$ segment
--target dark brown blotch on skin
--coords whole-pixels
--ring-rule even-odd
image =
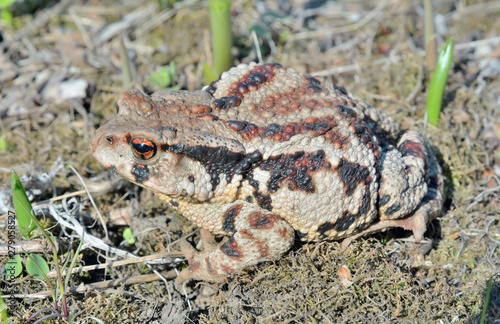
[[[237,165],[244,160],[245,156],[244,154],[237,152],[232,152],[227,148],[222,146],[220,147],[212,147],[199,145],[189,146],[178,144],[172,145],[162,144],[161,149],[179,155],[183,155],[200,162],[205,168],[207,172],[211,177],[212,190],[215,190],[220,181],[219,176],[222,174],[228,174],[228,182],[232,181],[231,180]]]
[[[385,205],[386,203],[390,201],[390,196],[386,194],[385,194],[381,196],[379,200],[379,206],[381,207]]]
[[[370,174],[368,168],[357,163],[352,163],[344,159],[341,159],[337,169],[341,180],[344,184],[345,192],[347,196],[351,196],[355,192],[357,185],[364,184],[368,185],[371,181]]]
[[[290,154],[283,154],[276,156],[272,156],[267,160],[261,163],[260,168],[271,173],[270,178],[267,183],[268,192],[273,193],[280,189],[284,181],[288,181],[288,188],[293,191],[298,190],[302,190],[310,193],[314,193],[316,188],[312,180],[313,174],[323,168],[329,167],[330,165],[325,158],[325,152],[322,150],[318,150],[307,154],[302,151],[295,152]]]
[[[385,212],[383,213],[386,215],[391,215],[400,210],[401,209],[401,205],[399,204],[395,204],[391,206],[392,207],[387,208]]]
[[[135,182],[141,184],[146,181],[149,180],[150,176],[150,171],[147,165],[139,164],[134,164],[131,170],[131,174],[135,177]]]
[[[222,230],[223,230],[228,233],[234,233],[235,229],[235,219],[239,214],[243,206],[244,205],[237,205],[230,208],[224,213],[223,218]]]
[[[344,211],[342,215],[338,218],[336,222],[327,222],[323,224],[318,227],[318,231],[321,235],[325,236],[327,231],[334,230],[340,232],[347,230],[360,216],[359,214],[350,214],[349,212],[345,211]]]

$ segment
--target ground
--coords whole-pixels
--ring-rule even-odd
[[[180,269],[184,259],[176,257],[161,265],[129,265],[73,275],[68,286],[88,285],[87,292],[67,295],[69,312],[78,314],[77,322],[92,322],[92,316],[106,323],[124,322],[185,323],[356,323],[360,322],[441,323],[479,322],[485,308],[486,323],[499,323],[500,313],[500,179],[500,1],[432,1],[438,48],[451,36],[455,39],[454,58],[447,85],[438,127],[425,122],[425,104],[431,72],[425,66],[423,3],[416,1],[233,1],[231,9],[234,63],[255,61],[274,62],[302,71],[327,76],[377,107],[392,114],[404,127],[422,132],[438,155],[445,174],[446,198],[443,215],[431,223],[424,242],[416,244],[408,231],[394,230],[355,241],[344,251],[338,242],[297,243],[283,259],[254,267],[223,284],[191,283],[183,287],[174,287],[175,268]],[[211,60],[210,26],[207,1],[65,1],[18,1],[12,6],[13,26],[0,27],[0,189],[8,189],[11,169],[34,177],[23,183],[33,201],[45,215],[44,224],[59,239],[61,259],[68,250],[75,252],[80,238],[75,229],[60,225],[53,214],[78,220],[90,235],[103,239],[105,244],[142,256],[178,250],[177,240],[184,236],[197,243],[200,231],[146,190],[110,177],[92,158],[87,148],[94,130],[114,115],[116,99],[130,86],[124,80],[129,68],[133,85],[150,92],[160,89],[148,78],[162,66],[175,63],[172,86],[195,91],[204,85],[202,64]],[[10,322],[25,322],[35,312],[54,305],[52,299],[30,297],[8,300]],[[0,282],[2,294],[40,294],[48,289],[46,284],[24,273],[11,282]],[[92,286],[99,281],[150,274],[152,270],[168,273],[165,281],[148,282],[141,276],[138,283],[102,288]],[[79,255],[77,266],[107,262],[101,249],[87,244]],[[75,172],[83,177],[103,216],[102,223],[85,193],[51,203],[47,199],[84,189]],[[134,245],[123,243],[122,232],[129,226],[138,238]],[[6,190],[0,190],[2,215],[11,207]],[[7,244],[5,227],[0,228],[0,244]],[[44,255],[52,269],[54,265],[51,254]],[[101,224],[106,223],[108,240]],[[63,167],[69,163],[75,170]],[[490,302],[484,307],[487,294]]]

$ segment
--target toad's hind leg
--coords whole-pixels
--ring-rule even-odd
[[[399,227],[413,231],[416,242],[421,240],[426,229],[427,222],[441,214],[443,199],[443,181],[441,169],[427,142],[423,139],[422,135],[415,131],[407,131],[400,139],[397,147],[386,151],[381,160],[381,182],[379,192],[379,221],[357,234],[346,239],[342,244],[345,247],[353,240],[361,236],[395,227]]]
[[[217,282],[224,281],[227,277],[240,269],[265,261],[276,259],[289,250],[294,241],[294,230],[282,217],[244,201],[237,201],[226,206],[225,219],[222,229],[226,230],[229,234],[233,233],[226,242],[216,246],[207,231],[202,231],[202,239],[212,241],[208,246],[212,248],[198,253],[187,241],[181,241],[181,248],[183,253],[187,258],[190,265],[180,273],[176,280],[177,284],[190,279]]]

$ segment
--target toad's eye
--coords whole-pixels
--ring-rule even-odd
[[[153,141],[143,138],[134,138],[131,143],[132,149],[133,154],[138,158],[142,160],[149,160],[153,158],[156,154],[157,152],[157,146]]]

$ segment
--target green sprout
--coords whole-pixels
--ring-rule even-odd
[[[131,245],[135,244],[136,240],[132,230],[130,227],[126,227],[128,228],[125,228],[122,237],[123,235],[124,240],[127,240],[127,244]]]
[[[41,256],[31,253],[24,252],[27,257],[26,270],[35,277],[44,280],[51,291],[54,304],[54,309],[50,309],[52,313],[41,318],[38,322],[51,318],[58,317],[62,317],[68,322],[76,316],[73,314],[69,314],[66,299],[66,293],[72,271],[75,266],[77,259],[83,245],[84,239],[84,232],[76,252],[72,258],[68,258],[62,266],[60,264],[54,236],[45,230],[33,211],[32,206],[28,199],[25,191],[15,171],[11,171],[11,186],[15,212],[21,234],[27,239],[31,238],[33,230],[37,228],[48,242],[52,250],[57,278],[57,286],[55,287],[47,276],[49,269],[47,262]],[[57,293],[58,288],[61,299],[62,311],[59,311]],[[43,309],[32,315],[28,321],[37,316],[45,310]],[[64,282],[62,277],[63,269],[67,269],[66,276]],[[17,255],[12,260],[13,263],[20,257]],[[71,264],[67,268],[67,263],[71,260]],[[12,276],[16,276],[15,272]]]
[[[164,66],[160,67],[159,71],[154,73],[149,76],[148,80],[153,84],[162,90],[162,91],[167,90],[179,90],[181,85],[173,85],[174,81],[175,69],[176,71],[175,62],[171,61],[168,67]]]
[[[438,124],[444,90],[453,58],[453,37],[452,37],[446,41],[440,52],[434,73],[429,86],[427,101],[427,116],[429,123],[435,126]]]
[[[27,239],[31,238],[31,233],[36,227],[35,223],[32,222],[32,216],[34,216],[34,212],[25,190],[17,175],[15,171],[11,171],[11,186],[14,208],[16,212],[16,216],[18,223],[19,228],[21,235]]]
[[[212,68],[207,64],[203,64],[203,74],[206,82],[208,83],[216,79],[223,72],[228,70],[232,65],[231,46],[232,48],[231,21],[230,12],[231,0],[210,0],[209,5],[211,22],[212,40],[213,62]]]
[[[483,308],[480,320],[480,324],[484,324],[485,322],[486,317],[489,303],[490,302],[490,298],[492,287],[493,277],[490,277],[489,281],[488,282],[486,294]]]

